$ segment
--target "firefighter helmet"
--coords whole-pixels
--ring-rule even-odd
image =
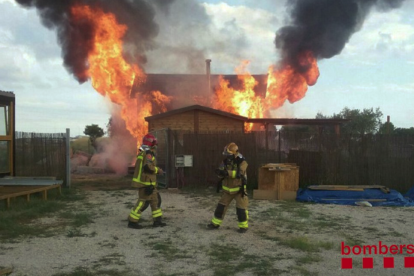
[[[226,155],[232,155],[236,156],[238,153],[238,146],[233,142],[229,143],[229,144],[225,146],[223,154]]]
[[[145,145],[151,147],[155,147],[158,143],[157,144],[157,139],[151,134],[146,134],[143,138],[142,145]]]

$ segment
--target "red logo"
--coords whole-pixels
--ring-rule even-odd
[[[347,245],[343,242],[341,242],[341,255],[348,256],[341,258],[341,269],[353,269],[353,256],[366,255],[378,256],[385,255],[414,255],[414,244],[391,245],[387,245],[379,241],[379,243],[375,245],[357,245],[351,246]],[[382,266],[384,269],[395,268],[395,262],[394,264],[395,257],[383,256],[382,259]],[[373,257],[362,257],[362,269],[373,269],[375,265]],[[404,268],[414,268],[414,257],[404,257]]]

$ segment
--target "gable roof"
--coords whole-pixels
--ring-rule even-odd
[[[351,120],[349,119],[313,119],[291,118],[250,118],[245,122],[252,123],[266,124],[279,125],[320,125],[318,126],[327,125],[339,125],[347,122]]]
[[[15,98],[15,94],[12,92],[4,91],[0,90],[0,97],[2,97]]]
[[[248,118],[242,116],[227,112],[199,105],[191,105],[193,106],[188,106],[186,107],[173,110],[163,113],[146,117],[145,118],[146,121],[150,121],[156,119],[164,118],[169,116],[178,114],[194,110],[198,110],[222,116],[227,117],[245,122]]]
[[[146,121],[150,121],[156,119],[164,118],[169,116],[178,114],[194,110],[198,110],[238,120],[249,123],[267,124],[280,125],[337,125],[342,124],[349,121],[349,119],[315,119],[281,118],[249,118],[231,113],[199,105],[193,105],[173,110],[163,113],[146,117],[145,118]]]

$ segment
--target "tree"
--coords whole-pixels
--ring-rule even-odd
[[[378,133],[381,134],[391,134],[395,131],[395,127],[393,123],[390,122],[386,122],[380,126]]]
[[[412,127],[410,128],[399,128],[393,129],[395,130],[391,133],[394,135],[406,136],[407,135],[414,135],[414,128]]]
[[[379,108],[373,109],[374,108],[360,110],[358,109],[350,109],[346,106],[340,113],[329,116],[325,116],[320,113],[316,114],[316,118],[323,119],[321,118],[344,119],[349,119],[350,121],[343,124],[341,131],[348,134],[358,134],[356,135],[372,134],[376,133],[380,129],[381,123],[381,118],[383,115]]]
[[[96,142],[97,138],[103,137],[105,133],[104,130],[97,125],[96,124],[92,124],[85,127],[84,134],[89,136],[89,139],[92,146],[94,147],[95,151],[97,151],[97,147]]]

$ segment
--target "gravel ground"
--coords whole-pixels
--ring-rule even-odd
[[[250,230],[243,234],[238,234],[234,201],[230,207],[222,226],[219,230],[207,230],[206,226],[211,217],[220,196],[210,191],[194,193],[179,193],[161,190],[164,220],[169,226],[162,228],[152,228],[150,210],[144,211],[142,224],[148,227],[138,230],[126,228],[129,211],[136,199],[136,192],[132,190],[115,191],[87,191],[87,202],[77,202],[72,207],[78,211],[95,212],[94,222],[76,230],[68,228],[53,237],[40,238],[23,238],[13,243],[0,244],[0,266],[13,268],[12,276],[23,275],[179,275],[402,275],[414,275],[414,268],[404,268],[404,258],[407,254],[364,256],[374,258],[374,269],[362,269],[362,256],[353,256],[353,269],[341,269],[341,242],[352,246],[356,244],[376,245],[380,242],[389,245],[414,244],[413,231],[414,223],[411,217],[414,213],[414,207],[362,207],[312,204],[278,201],[250,200],[249,221]],[[395,257],[395,268],[385,269],[382,262],[384,256]],[[51,227],[59,223],[55,217],[49,217],[36,222]]]

